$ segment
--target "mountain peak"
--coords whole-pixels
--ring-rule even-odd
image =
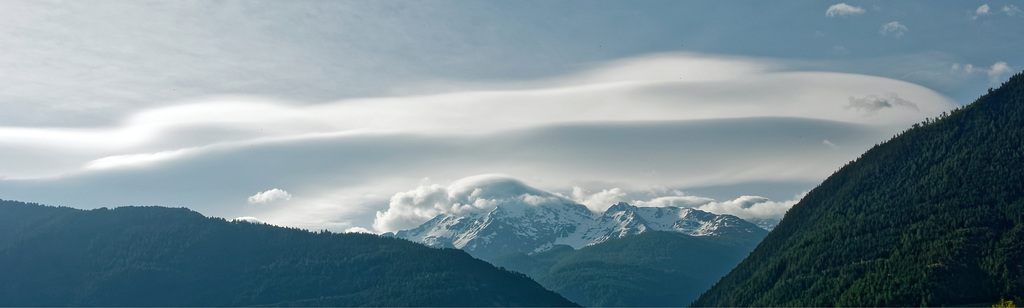
[[[616,212],[634,210],[637,208],[625,202],[620,202],[613,205],[605,211],[608,212]]]

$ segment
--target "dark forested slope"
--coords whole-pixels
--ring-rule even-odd
[[[886,143],[876,146],[828,178],[789,211],[783,220],[743,262],[695,302],[694,306],[890,306],[991,304],[1003,297],[1017,301],[1024,299],[1024,75],[1017,74],[1001,87],[981,97],[974,103],[943,118],[918,125]]]
[[[631,307],[645,306],[672,307],[687,305],[743,259],[768,231],[758,230],[762,232],[735,235],[728,237],[697,237],[675,232],[647,232],[615,239],[576,250],[568,246],[557,246],[550,250],[532,255],[517,253],[489,260],[494,264],[525,273],[547,287],[574,301],[586,306]]]
[[[205,217],[191,210],[156,207],[128,207],[87,211],[0,200],[0,306],[251,306],[255,305],[348,306],[569,306],[573,304],[522,275],[501,270],[458,250],[430,248],[403,240],[364,234],[311,233],[307,231]]]

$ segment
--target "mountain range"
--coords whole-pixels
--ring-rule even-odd
[[[479,258],[488,259],[513,253],[539,253],[561,244],[577,249],[609,240],[652,231],[672,231],[694,236],[733,238],[761,238],[768,232],[751,223],[731,215],[718,215],[690,208],[670,207],[638,207],[621,202],[612,206],[602,213],[594,213],[585,206],[534,188],[513,179],[499,179],[500,183],[490,186],[502,188],[502,194],[517,196],[488,209],[456,213],[441,214],[415,228],[386,235],[402,238],[432,246],[462,249]],[[537,202],[522,202],[522,200],[542,200]]]
[[[613,205],[601,213],[595,213],[585,206],[532,187],[511,178],[495,178],[473,190],[482,200],[497,201],[493,207],[453,213],[440,214],[418,227],[388,235],[402,238],[435,247],[458,248],[498,266],[526,274],[548,288],[584,306],[683,306],[688,304],[736,265],[769,232],[751,223],[731,215],[718,215],[690,208],[672,207],[638,207],[622,202]]]

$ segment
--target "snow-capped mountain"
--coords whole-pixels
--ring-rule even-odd
[[[566,200],[559,202],[543,202],[532,205],[527,202],[512,202],[500,204],[490,210],[460,214],[441,214],[416,228],[397,232],[394,236],[436,247],[450,247],[462,249],[476,256],[484,259],[515,252],[532,253],[543,251],[560,244],[569,245],[576,249],[613,239],[650,231],[673,231],[695,236],[746,237],[751,236],[762,237],[768,232],[753,224],[731,215],[718,215],[690,208],[668,207],[636,207],[623,202],[614,205],[602,213],[593,213],[586,206]]]

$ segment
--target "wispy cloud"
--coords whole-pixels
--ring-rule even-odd
[[[845,3],[839,3],[831,6],[826,10],[826,16],[830,17],[859,15],[865,12],[864,8],[849,5]]]
[[[891,36],[895,38],[898,38],[904,35],[905,32],[907,32],[908,28],[902,24],[897,21],[894,21],[887,23],[882,26],[879,32],[882,36]]]
[[[998,83],[1008,75],[1014,72],[1014,70],[1006,61],[999,61],[987,68],[978,68],[971,64],[966,64],[954,63],[951,65],[950,74],[958,74],[971,75],[975,73],[985,73],[988,77],[990,83]]]
[[[1009,16],[1016,16],[1022,14],[1022,11],[1016,6],[1011,4],[1009,5],[1005,5],[1002,7],[1002,11]]]

